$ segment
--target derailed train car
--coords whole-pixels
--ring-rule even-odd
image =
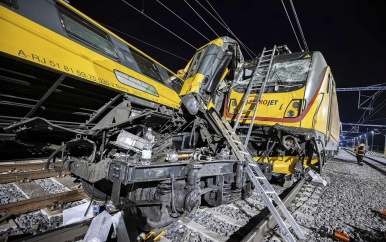
[[[335,81],[330,68],[320,52],[311,52],[289,53],[274,56],[272,64],[267,78],[266,87],[262,95],[256,115],[250,141],[248,145],[249,150],[256,160],[265,163],[266,170],[286,175],[286,180],[291,180],[293,174],[300,174],[308,165],[320,173],[326,161],[338,151],[340,128],[340,123]],[[243,77],[234,83],[232,89],[227,96],[227,104],[224,108],[224,114],[230,122],[234,121],[239,114],[243,97],[253,70],[258,62],[253,60],[244,64]],[[240,126],[237,130],[241,137],[245,132],[244,125],[252,123],[252,116],[251,112],[241,114]],[[248,95],[248,101],[244,107],[248,110],[253,109],[253,101],[257,100],[258,92]],[[263,78],[257,78],[253,85],[257,86],[259,93]],[[269,155],[262,155],[270,151]]]
[[[21,129],[14,133],[0,132],[0,140],[9,140],[2,143],[0,157],[3,159],[15,157],[23,152],[27,156],[32,154],[23,151],[41,152],[48,142],[54,144],[69,140],[79,130],[89,129],[97,125],[118,122],[136,114],[145,109],[158,110],[162,105],[164,113],[179,109],[180,101],[178,93],[182,85],[182,80],[175,78],[174,74],[156,61],[78,11],[65,1],[0,1],[0,26],[3,37],[0,41],[0,92],[1,128],[7,127],[11,124],[33,118],[35,120],[29,120],[28,131]],[[27,150],[20,144],[12,140],[17,133],[18,137],[23,136],[23,145],[30,145]],[[116,112],[103,119],[115,106],[122,112]],[[67,129],[58,129],[56,125]]]
[[[179,217],[193,212],[202,201],[214,206],[249,196],[251,192],[251,185],[243,169],[245,165],[230,154],[224,139],[213,123],[207,120],[205,107],[221,78],[235,71],[229,71],[229,61],[240,52],[236,42],[227,38],[221,38],[215,42],[224,48],[216,52],[215,61],[222,67],[213,72],[211,79],[200,86],[200,96],[205,100],[194,115],[187,112],[187,107],[180,108],[180,98],[178,94],[182,86],[182,80],[158,63],[75,9],[63,1],[48,0],[44,1],[20,1],[0,2],[0,27],[4,36],[0,41],[2,129],[0,133],[2,160],[21,153],[22,148],[54,150],[48,163],[61,156],[65,168],[83,180],[83,188],[93,199],[108,200],[116,209],[129,210],[137,219],[137,224],[145,228],[166,226]],[[151,128],[154,139],[150,164],[142,160],[141,154],[147,141],[144,134]]]
[[[178,77],[149,57],[62,1],[37,1],[0,2],[0,26],[6,37],[0,40],[2,83],[3,127],[1,152],[9,153],[8,145],[12,139],[18,144],[34,147],[55,148],[48,162],[62,156],[65,168],[82,179],[85,190],[92,198],[111,201],[112,207],[129,211],[136,216],[138,226],[145,228],[164,227],[180,217],[193,212],[202,202],[215,206],[251,195],[251,183],[244,170],[245,164],[237,160],[232,154],[225,139],[208,112],[226,111],[230,98],[229,90],[235,90],[240,76],[248,80],[248,66],[244,65],[243,57],[237,42],[227,37],[216,39],[198,50],[190,63]],[[145,134],[150,127],[155,140],[151,142],[153,155],[150,161],[143,162],[141,155],[147,142]],[[43,8],[45,15],[38,14]]]
[[[255,80],[251,84],[251,79],[258,64],[259,58],[243,62],[235,54],[226,68],[235,70],[233,76],[222,77],[217,90],[212,96],[211,102],[208,107],[213,106],[217,111],[222,113],[230,123],[235,123],[240,115],[240,123],[236,131],[241,138],[246,136],[247,131],[253,117],[254,109],[258,106],[251,135],[248,144],[248,149],[269,178],[273,174],[279,175],[282,181],[286,181],[290,184],[310,167],[321,174],[324,163],[338,151],[340,128],[340,120],[334,79],[330,68],[320,52],[311,52],[291,53],[286,46],[281,46],[275,53],[269,68],[261,69],[256,74]],[[223,46],[217,45],[214,41],[198,50],[192,60],[181,72],[185,74],[186,82],[196,83],[191,86],[199,86],[208,81],[211,74],[212,69],[221,68],[220,64],[214,62],[217,51],[221,53]],[[245,97],[248,85],[253,85],[255,90]],[[184,87],[181,92],[197,93],[199,88],[186,90]],[[241,111],[244,98],[247,98],[244,110],[250,110],[246,114]],[[267,79],[264,91],[261,86],[267,75]],[[261,98],[256,105],[259,92],[263,92]]]

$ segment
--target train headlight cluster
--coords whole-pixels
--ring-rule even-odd
[[[285,112],[284,117],[294,118],[299,116],[301,112],[300,107],[301,109],[301,100],[299,99],[295,99],[291,101],[287,107],[286,111]]]
[[[238,112],[237,106],[237,102],[236,99],[230,99],[229,106],[229,113],[232,114],[237,114]]]

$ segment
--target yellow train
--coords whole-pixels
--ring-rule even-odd
[[[63,0],[30,1],[0,1],[0,27],[2,35],[0,42],[0,128],[4,128],[13,123],[37,117],[43,118],[51,124],[74,129],[90,128],[99,123],[99,125],[117,122],[146,108],[155,110],[162,106],[167,110],[178,110],[180,103],[178,94],[183,82],[170,71],[159,63],[99,24],[72,7]],[[35,149],[39,141],[57,143],[69,138],[66,132],[48,132],[36,129],[37,125],[49,127],[43,120],[35,120],[35,129],[23,135],[33,141]],[[17,144],[8,141],[1,150],[1,158],[5,159],[17,155]],[[114,115],[102,120],[103,116],[124,101],[126,99],[126,114]],[[9,140],[15,138],[11,135],[0,132],[0,140]],[[36,148],[32,153],[41,152]],[[12,154],[6,154],[10,149]]]
[[[0,158],[5,159],[19,155],[25,157],[30,155],[19,152],[19,143],[35,149],[49,147],[55,149],[48,161],[62,156],[65,169],[83,180],[84,189],[91,196],[102,201],[109,200],[117,209],[128,210],[136,217],[136,225],[146,229],[164,227],[181,217],[194,212],[202,201],[213,207],[250,196],[252,187],[250,180],[244,169],[247,164],[239,161],[230,151],[223,133],[208,113],[215,109],[223,114],[232,123],[237,114],[243,94],[244,83],[248,81],[250,71],[256,61],[245,62],[237,42],[230,38],[224,37],[212,41],[198,50],[185,69],[177,76],[154,60],[61,0],[25,1],[0,1],[0,27],[2,34],[0,41],[0,117],[1,121],[0,140]],[[280,78],[280,83],[273,81],[261,99],[262,107],[277,107],[277,109],[261,108],[254,124],[254,132],[250,144],[251,152],[258,158],[267,146],[276,148],[269,154],[271,158],[260,162],[268,175],[272,171],[284,174],[302,173],[306,165],[319,162],[320,169],[324,160],[337,146],[339,121],[334,82],[329,69],[321,54],[316,52],[276,55],[274,62],[278,69],[290,62],[308,62],[305,69],[305,78],[295,83]],[[147,152],[150,145],[152,153],[150,159]]]
[[[130,211],[137,221],[136,225],[145,229],[163,227],[195,211],[202,201],[214,206],[251,196],[251,184],[242,168],[244,164],[228,154],[217,154],[223,144],[218,135],[210,130],[204,116],[199,119],[186,113],[181,107],[180,89],[192,84],[182,80],[160,64],[63,1],[48,0],[0,1],[0,28],[2,32],[0,43],[0,105],[2,125],[0,131],[0,160],[17,157],[30,158],[32,153],[41,152],[40,148],[53,150],[47,163],[60,157],[66,170],[81,179],[85,192],[95,199],[109,202],[118,209]],[[206,87],[206,94],[217,90],[217,85],[232,58],[234,52],[226,52],[224,56],[218,52],[221,69],[214,70],[214,77]],[[233,40],[229,43],[237,48],[237,43]]]
[[[286,180],[290,180],[292,174],[301,174],[309,165],[320,173],[326,160],[338,150],[340,127],[339,113],[334,79],[330,69],[321,53],[316,51],[315,52],[287,53],[275,54],[271,62],[270,68],[263,76],[267,75],[266,87],[260,98],[254,121],[254,124],[248,145],[250,152],[261,165],[262,170],[286,175]],[[185,73],[186,83],[191,82],[190,89],[183,87],[181,95],[192,94],[204,97],[208,95],[212,98],[207,107],[214,107],[225,116],[229,122],[235,123],[241,114],[240,124],[236,130],[241,137],[246,136],[248,126],[251,122],[258,97],[261,88],[249,94],[244,109],[251,112],[242,113],[242,105],[244,96],[260,58],[242,62],[242,56],[234,54],[229,66],[221,66],[217,60],[217,53],[228,51],[236,53],[227,42],[229,42],[229,38],[220,38],[199,49],[191,61],[180,73]],[[213,70],[224,68],[221,84],[216,92],[207,94],[203,87],[213,75]],[[264,77],[256,77],[251,85],[257,86],[262,85]],[[285,48],[281,48],[282,53]]]

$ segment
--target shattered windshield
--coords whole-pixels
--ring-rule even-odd
[[[280,62],[274,63],[269,74],[269,77],[267,81],[267,86],[276,85],[286,85],[297,84],[306,82],[311,62],[311,57],[306,59],[301,59],[297,60]],[[235,83],[235,86],[242,87],[246,87],[250,81],[250,78],[252,74],[249,69],[250,74],[243,78]],[[265,69],[259,69],[256,78],[255,83],[263,83],[265,75]]]
[[[294,83],[306,81],[308,75],[311,59],[312,58],[306,58],[308,59],[303,59],[291,61],[276,63],[273,65],[272,70],[270,74],[270,78],[267,81],[271,83],[274,82],[281,83],[279,82]],[[260,80],[258,81],[262,81],[264,80]]]

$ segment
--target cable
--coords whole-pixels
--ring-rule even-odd
[[[372,117],[377,113],[379,112],[379,110],[383,108],[386,104],[386,99],[374,108],[378,110],[371,113],[369,111],[369,113],[366,118],[366,116],[367,110],[364,111],[362,115],[357,122],[357,124],[361,124],[367,121],[368,121],[368,119]],[[378,91],[373,95],[374,97],[374,98],[369,105],[370,105],[376,101],[377,97],[381,95],[382,91]],[[353,127],[346,133],[350,134],[354,129],[354,127]]]
[[[149,16],[147,15],[143,12],[142,12],[136,8],[135,7],[124,0],[121,0],[129,6],[145,16],[158,25],[166,30],[170,33],[184,42],[196,50],[197,50],[197,47],[194,46],[182,38],[180,37],[176,34],[162,25],[163,24],[158,23],[157,21],[153,19]]]
[[[214,32],[217,37],[219,37],[219,36],[210,26],[200,15],[199,13],[195,11],[193,7],[185,0],[184,0],[187,5],[191,8],[202,21]]]
[[[248,48],[233,32],[227,25],[225,22],[214,8],[210,3],[208,0],[206,0],[208,4],[216,14],[222,22],[222,23],[208,10],[200,3],[196,0],[197,3],[207,12],[221,25],[236,39],[245,50],[251,58],[253,58],[252,56],[253,54],[256,58],[257,57],[253,52],[253,51]]]
[[[298,18],[296,12],[294,5],[292,1],[293,0],[290,0],[290,4],[291,4],[294,15],[298,25],[299,30],[301,34],[305,48],[307,52],[309,51],[304,35],[302,29]]]
[[[156,0],[157,2],[173,14],[177,17],[187,25],[197,32],[199,34],[207,40],[210,41],[210,39],[205,36],[200,32],[188,23],[178,15],[162,3],[158,0]]]
[[[284,3],[283,0],[281,0],[283,6],[289,21],[292,28],[293,32],[295,36],[301,51],[303,52],[304,51],[301,45],[295,30],[293,26],[292,22],[286,8]]]
[[[100,24],[115,31],[127,36],[143,43],[159,50],[176,57],[183,60],[188,61],[190,61],[184,58],[172,53],[161,48],[153,45],[149,43],[139,39],[126,33],[112,27],[107,25],[100,22],[97,22]]]

